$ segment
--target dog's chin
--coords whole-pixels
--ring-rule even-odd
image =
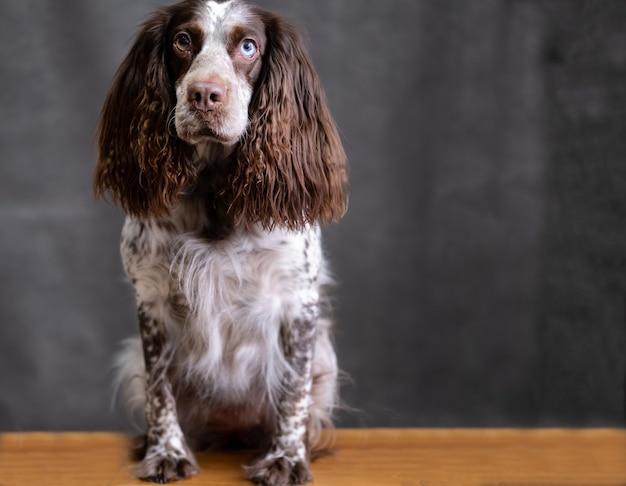
[[[192,145],[201,145],[209,143],[216,143],[228,146],[233,145],[238,142],[242,134],[226,134],[209,127],[204,127],[194,130],[177,130],[178,137],[184,141]]]
[[[189,119],[176,123],[176,133],[180,139],[192,145],[200,145],[210,143],[216,143],[224,145],[233,145],[239,141],[246,130],[246,123],[221,123],[214,119],[200,119],[197,118],[190,120]]]

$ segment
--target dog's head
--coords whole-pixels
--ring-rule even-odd
[[[108,192],[131,215],[144,218],[166,216],[175,203],[182,188],[195,182],[199,152],[209,144],[222,146],[226,155],[219,193],[229,208],[229,213],[236,224],[262,223],[266,228],[275,225],[296,229],[304,224],[337,220],[345,212],[347,184],[345,155],[336,128],[328,110],[323,89],[300,36],[291,24],[281,17],[238,0],[222,1],[188,0],[156,12],[144,25],[128,55],[119,69],[103,108],[99,128],[99,157],[94,184],[97,196]]]

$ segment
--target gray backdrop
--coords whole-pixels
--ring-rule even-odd
[[[386,426],[621,425],[624,416],[626,238],[626,5],[622,2],[567,0],[528,1],[502,0],[317,0],[259,0],[260,4],[295,17],[308,31],[313,58],[322,78],[351,162],[351,209],[341,224],[326,230],[326,247],[337,276],[337,345],[342,368],[348,373],[342,392],[350,410],[341,415],[341,425]],[[110,363],[120,340],[136,332],[132,289],[125,283],[118,255],[118,239],[123,217],[121,211],[92,200],[91,179],[95,163],[94,132],[103,98],[139,24],[159,0],[19,0],[0,3],[0,430],[117,429],[127,426],[123,414],[111,408]]]

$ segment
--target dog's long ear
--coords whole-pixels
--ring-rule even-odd
[[[139,217],[161,216],[168,213],[180,190],[194,174],[188,161],[193,153],[193,148],[171,133],[168,125],[175,102],[174,89],[170,81],[165,63],[166,34],[171,15],[169,10],[163,8],[145,23],[129,53],[121,65],[103,107],[98,130],[99,156],[94,179],[95,196],[110,195],[114,203],[119,203],[128,214]]]
[[[266,228],[276,225],[296,230],[311,222],[326,223],[340,219],[346,211],[347,191],[346,157],[335,125],[329,111],[322,85],[313,67],[303,41],[293,26],[280,17],[261,10],[266,25],[267,45],[263,60],[263,67],[249,110],[250,123],[248,133],[233,155],[235,164],[232,175],[225,191],[230,213],[236,222],[247,224],[259,222]]]

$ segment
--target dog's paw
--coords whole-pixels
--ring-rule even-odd
[[[308,462],[297,458],[292,459],[283,456],[273,457],[263,459],[251,466],[245,468],[247,478],[261,486],[278,486],[299,485],[307,483],[313,479]]]
[[[145,458],[136,466],[135,473],[138,478],[147,481],[160,484],[164,484],[173,481],[185,479],[190,477],[198,472],[198,467],[193,456],[182,456],[179,454],[165,452],[156,454],[147,454]]]

